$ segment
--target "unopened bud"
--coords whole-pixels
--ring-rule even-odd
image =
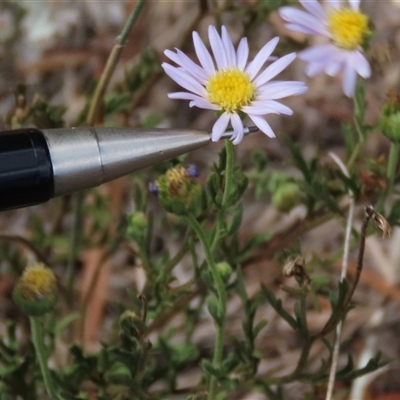
[[[13,292],[13,298],[15,302],[21,309],[25,313],[30,316],[37,316],[45,314],[53,309],[56,301],[56,279],[51,269],[48,268],[42,264],[38,263],[25,269],[24,273],[18,281]]]
[[[226,262],[220,262],[216,264],[216,266],[220,276],[224,283],[226,283],[228,282],[230,278],[232,273],[232,269],[230,265]]]
[[[127,233],[130,237],[135,238],[139,237],[137,236],[142,236],[144,231],[147,229],[148,225],[148,220],[145,214],[144,213],[139,211],[140,212],[136,212],[129,215],[128,220],[129,225],[127,229]]]
[[[391,142],[396,143],[400,143],[400,94],[392,92],[388,94],[389,99],[388,103],[383,106],[381,111],[379,123],[382,132]]]
[[[159,188],[159,194],[160,202],[167,211],[177,215],[186,215],[189,213],[196,215],[200,214],[204,210],[205,198],[203,188],[191,174],[189,170],[182,166],[178,165],[168,171],[158,179],[157,184]]]
[[[272,195],[272,203],[279,211],[286,212],[290,211],[293,207],[297,205],[301,197],[301,193],[298,185],[294,182],[285,182],[278,186]]]

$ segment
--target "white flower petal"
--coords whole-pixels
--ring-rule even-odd
[[[192,36],[196,54],[198,58],[201,65],[206,72],[208,76],[209,76],[215,73],[215,67],[214,63],[210,54],[197,32],[193,32]]]
[[[244,70],[248,59],[249,52],[249,48],[247,38],[243,37],[245,38],[242,38],[238,46],[236,57],[237,63],[237,68],[241,70]]]
[[[355,70],[353,66],[347,64],[344,70],[343,85],[343,90],[346,96],[351,97],[353,97],[356,85],[357,75]]]
[[[249,64],[245,70],[245,72],[249,74],[250,80],[253,80],[254,78],[258,73],[261,68],[267,60],[275,48],[279,41],[279,37],[276,37],[271,40],[258,52],[253,61]]]
[[[310,62],[306,67],[305,70],[306,74],[310,77],[313,77],[320,73],[324,71],[325,67],[325,63],[313,62],[315,63]]]
[[[190,102],[189,105],[191,107],[197,107],[203,109],[213,110],[216,111],[221,109],[221,107],[217,105],[211,103],[207,100],[200,98],[199,98]]]
[[[163,63],[162,66],[167,75],[171,77],[174,81],[184,88],[190,91],[203,97],[207,97],[207,92],[205,88],[197,81],[191,76],[185,73],[183,69],[174,67],[167,63]]]
[[[231,39],[227,30],[225,26],[221,26],[221,33],[222,41],[224,45],[226,51],[227,59],[227,67],[231,68],[236,67],[237,63],[236,57],[236,53]]]
[[[282,98],[305,93],[308,89],[304,82],[296,81],[276,81],[272,82],[269,82],[258,88],[257,89],[257,100],[261,100],[280,99]]]
[[[335,76],[339,73],[342,68],[342,63],[340,62],[333,62],[328,64],[327,64],[325,68],[324,69],[325,73],[330,76]]]
[[[260,86],[267,82],[273,78],[277,75],[284,69],[296,58],[296,54],[295,53],[291,53],[289,54],[284,56],[279,59],[272,64],[261,74],[254,80],[254,83],[258,86]]]
[[[209,76],[204,69],[197,64],[192,60],[185,54],[180,50],[176,49],[177,54],[179,58],[180,61],[181,59],[181,66],[185,68],[187,72],[191,73],[194,76],[198,76],[199,80],[200,81],[205,82],[208,80]]]
[[[232,143],[235,145],[239,144],[242,140],[244,136],[244,128],[243,123],[239,116],[236,113],[231,115],[231,124],[234,132],[234,136],[232,136]]]
[[[329,6],[336,9],[340,9],[343,2],[343,0],[326,0]]]
[[[228,65],[227,56],[225,48],[221,38],[220,37],[215,27],[210,25],[208,31],[209,38],[210,44],[218,69],[223,69],[227,67]]]
[[[371,75],[371,69],[370,65],[367,60],[361,52],[357,51],[355,51],[353,58],[353,64],[355,69],[358,74],[364,78],[369,78]]]
[[[222,135],[226,130],[227,127],[230,120],[230,115],[225,112],[220,116],[214,124],[213,129],[212,127],[211,139],[214,143],[215,142],[219,141]]]
[[[300,2],[305,9],[316,17],[321,20],[325,20],[325,10],[317,0],[300,0]]]
[[[315,29],[311,26],[305,26],[297,24],[293,24],[289,23],[285,25],[286,28],[292,31],[293,31],[309,35],[321,35],[319,34],[326,35]]]
[[[171,99],[192,100],[202,99],[204,100],[203,98],[195,94],[187,92],[171,92],[173,93],[168,93],[168,97]]]
[[[257,127],[265,134],[269,137],[272,138],[276,137],[275,136],[275,134],[272,129],[264,118],[254,115],[249,114],[249,116]]]
[[[273,113],[274,114],[279,114],[292,115],[293,111],[288,107],[278,102],[271,100],[267,101],[260,102],[253,102],[250,106],[243,107],[243,111],[248,114],[257,115],[264,115]]]
[[[283,7],[279,9],[279,13],[282,18],[290,24],[290,29],[296,31],[304,32],[304,30],[311,31],[313,32],[310,34],[329,36],[329,32],[325,24],[325,19],[322,20],[304,11],[291,7]]]
[[[204,109],[214,110],[218,110],[221,108],[220,107],[216,105],[209,102],[208,100],[198,96],[192,93],[186,92],[175,92],[171,93],[168,93],[168,98],[173,99],[186,100],[190,100],[189,106],[192,107],[196,107]]]
[[[325,61],[328,57],[332,57],[332,55],[336,54],[336,47],[331,44],[325,44],[321,45],[316,45],[309,48],[298,53],[298,59],[308,62],[320,62]]]
[[[197,80],[200,84],[205,84],[208,78],[208,77],[204,69],[199,66],[195,63],[187,56],[180,50],[176,49],[177,54],[169,50],[165,50],[164,53],[168,58],[183,68]]]
[[[357,11],[359,10],[360,2],[360,0],[349,0],[349,4],[352,9],[352,10]]]

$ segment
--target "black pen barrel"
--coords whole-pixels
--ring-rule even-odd
[[[47,143],[44,134],[39,130],[30,128],[10,131],[0,132],[0,211],[38,204],[46,201],[53,197],[54,189],[53,169]]]

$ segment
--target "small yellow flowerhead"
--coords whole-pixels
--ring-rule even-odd
[[[329,27],[331,32],[333,41],[338,47],[348,50],[354,50],[360,47],[364,47],[366,45],[371,33],[368,25],[369,21],[367,16],[358,10],[354,10],[348,7],[346,7],[339,9],[334,9],[329,13],[328,18]]]
[[[48,312],[53,308],[56,301],[56,279],[51,269],[48,268],[41,263],[37,263],[32,266],[26,268],[23,274],[18,281],[13,292],[13,298],[15,302],[21,309],[25,313],[30,316],[37,316],[42,315]]]
[[[181,165],[177,165],[176,167],[170,169],[162,176],[157,181],[159,201],[167,211],[177,215],[186,215],[190,213],[197,215],[204,211],[205,201],[205,195],[202,187],[198,182],[195,175],[191,172],[190,168],[186,168]]]

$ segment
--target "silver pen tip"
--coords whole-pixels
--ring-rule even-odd
[[[251,133],[254,133],[259,131],[259,128],[256,126],[252,126],[250,127],[244,127],[244,134],[245,136]],[[234,132],[231,130],[229,131],[227,131],[222,134],[221,139],[230,139]]]

